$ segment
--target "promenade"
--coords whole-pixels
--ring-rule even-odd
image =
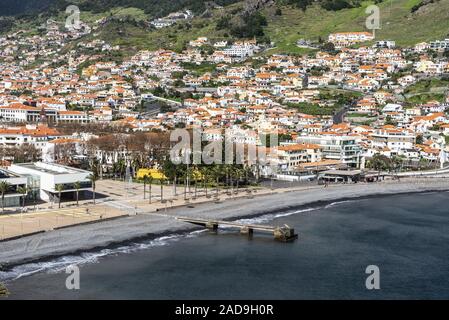
[[[27,206],[23,211],[21,207],[7,208],[0,215],[0,241],[40,232],[44,232],[81,224],[99,222],[116,218],[145,213],[164,211],[174,207],[194,205],[199,203],[216,201],[217,197],[216,189],[208,189],[208,196],[203,188],[197,188],[196,193],[194,187],[190,187],[190,193],[186,191],[186,199],[184,199],[184,187],[179,185],[176,188],[176,195],[173,185],[164,185],[162,198],[160,185],[154,184],[151,189],[151,204],[149,197],[149,186],[146,186],[146,192],[144,200],[144,187],[142,183],[127,183],[115,180],[103,180],[97,181],[96,196],[96,204],[90,199],[80,200],[77,206],[76,201],[62,202],[60,209],[58,203],[47,203]],[[256,194],[266,194],[272,192],[270,189],[255,187],[250,189],[242,188],[231,193],[230,190],[219,189],[218,196],[219,200],[223,201],[239,197],[245,197]]]

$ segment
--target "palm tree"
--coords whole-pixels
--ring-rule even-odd
[[[148,181],[148,175],[144,175],[143,177],[144,189],[144,201],[146,198],[146,185]]]
[[[10,186],[10,184],[8,182],[4,181],[0,181],[0,190],[2,202],[2,212],[4,212],[4,200],[6,192],[9,190]]]
[[[198,198],[197,197],[197,178],[196,173],[193,177],[195,186],[194,189],[194,199]]]
[[[209,177],[208,173],[208,169],[207,168],[203,166],[204,167],[200,167],[199,171],[203,180],[203,186],[205,191],[205,195],[207,198],[207,184]]]
[[[237,168],[235,168],[236,180],[236,193],[238,193],[239,189],[239,184],[243,171],[243,169]]]
[[[118,164],[118,168],[120,177],[120,181],[121,180],[123,176],[123,179],[125,179],[126,173],[126,164],[125,160],[121,159],[122,160],[119,160]]]
[[[223,173],[222,169],[221,171],[221,166],[215,165],[211,170],[212,175],[212,179],[215,180],[216,184],[216,196],[218,199],[219,191],[219,185],[220,179]]]
[[[20,186],[22,187],[18,187],[17,190],[21,195],[22,193],[22,211],[25,207],[25,201],[27,193],[28,193],[28,189],[26,187]]]
[[[81,183],[78,181],[74,183],[74,187],[76,190],[76,203],[78,207],[79,205],[79,190],[81,187]]]
[[[173,179],[173,187],[174,187],[173,191],[175,198],[177,195],[177,176],[175,175]]]
[[[29,194],[33,195],[33,197],[34,199],[34,194],[33,194],[34,190],[32,186],[26,186],[27,194],[27,195],[31,195]]]
[[[55,189],[58,193],[58,198],[59,196],[58,203],[60,209],[61,207],[61,194],[64,189],[64,186],[61,184],[57,184],[55,187]]]
[[[185,171],[183,172],[184,182],[184,199],[186,202],[187,198],[187,192],[189,192],[189,198],[190,196],[190,169],[187,167]]]
[[[92,173],[94,174],[90,174],[88,178],[91,182],[92,183],[93,197],[93,202],[95,205],[95,196],[96,182],[98,179],[98,177],[96,173]]]
[[[161,202],[163,202],[163,187],[165,180],[165,178],[161,178],[160,180],[161,188]]]
[[[149,186],[149,204],[153,203],[152,202],[152,186],[153,178],[150,174],[150,177],[149,175],[147,179]]]

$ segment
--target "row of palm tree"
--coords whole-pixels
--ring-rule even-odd
[[[152,202],[152,185],[155,179],[150,175],[144,175],[142,179],[142,180],[144,184],[144,199],[146,199],[146,187],[148,184],[149,188],[149,204],[153,203]],[[164,201],[164,184],[165,184],[167,180],[165,178],[161,178],[157,180],[159,180],[161,191],[161,202]]]
[[[96,195],[95,191],[96,187],[96,181],[98,180],[98,176],[94,174],[92,174],[88,176],[88,180],[92,183],[93,200],[94,205],[96,202]],[[58,207],[61,208],[61,195],[65,188],[63,184],[56,184],[55,189],[58,193]],[[74,184],[74,188],[76,193],[76,205],[79,206],[79,192],[81,188],[81,182],[77,180]]]
[[[4,212],[5,196],[11,186],[8,182],[4,181],[0,181],[0,190],[2,206],[2,212]],[[22,195],[22,208],[26,207],[25,206],[25,202],[27,194],[32,190],[28,187],[24,186],[19,186],[16,191]]]
[[[173,182],[175,188],[178,181],[184,184],[184,199],[187,200],[187,192],[191,193],[190,187],[194,185],[194,195],[196,199],[198,187],[202,185],[206,197],[209,197],[208,186],[215,186],[217,197],[220,183],[229,188],[230,187],[233,192],[234,187],[238,190],[242,182],[248,184],[252,175],[252,171],[250,167],[241,165],[231,164],[227,164],[217,165],[219,164],[207,165],[203,164],[197,165],[192,165],[182,164],[176,165],[167,159],[163,164],[162,169],[163,173]]]

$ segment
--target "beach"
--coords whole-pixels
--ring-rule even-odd
[[[431,178],[401,179],[401,181],[385,181],[381,183],[335,185],[290,191],[286,189],[274,190],[270,193],[251,197],[239,197],[216,203],[212,201],[207,203],[196,204],[192,207],[185,206],[154,212],[146,212],[101,222],[54,230],[0,243],[0,264],[5,268],[20,264],[78,252],[83,252],[116,245],[145,238],[154,238],[175,233],[191,232],[199,227],[176,220],[175,216],[199,217],[209,219],[233,220],[258,216],[283,211],[316,206],[337,201],[369,197],[407,193],[439,191],[449,190],[449,183],[447,179]]]

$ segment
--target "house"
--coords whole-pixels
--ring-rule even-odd
[[[354,44],[362,42],[374,40],[374,35],[368,32],[341,32],[339,33],[333,33],[329,35],[328,40],[328,41],[332,43],[338,48],[342,48],[347,47]]]
[[[322,155],[322,149],[319,145],[313,144],[301,144],[298,143],[294,144],[290,144],[282,145],[277,148],[277,154],[279,163],[279,167],[282,172],[291,172],[295,170],[301,163],[316,162],[321,161]]]
[[[416,139],[416,135],[409,131],[405,130],[398,129],[390,125],[388,125],[376,130],[371,136],[372,138],[372,146],[376,148],[387,148],[394,153],[398,153],[400,149],[401,150],[412,149],[415,143]]]

